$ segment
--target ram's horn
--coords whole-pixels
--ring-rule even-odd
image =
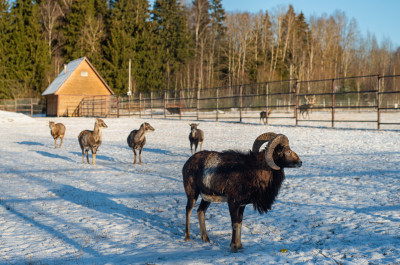
[[[284,146],[288,146],[289,145],[289,141],[287,137],[285,135],[279,134],[267,144],[265,155],[266,162],[271,168],[275,170],[279,170],[281,168],[280,167],[276,165],[273,158],[273,154],[275,149],[278,145]]]
[[[260,147],[265,143],[268,142],[275,137],[276,137],[277,134],[272,132],[268,132],[270,133],[265,133],[258,136],[254,142],[253,144],[252,151],[253,153],[257,153],[260,151]]]

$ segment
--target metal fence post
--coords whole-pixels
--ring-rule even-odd
[[[153,93],[151,90],[150,95],[150,106],[151,114],[151,118],[153,118]]]
[[[332,112],[331,121],[331,125],[332,129],[334,127],[335,115],[335,103],[336,105],[335,100],[335,84],[334,86],[335,79],[332,79]]]
[[[182,105],[182,90],[180,90],[179,95],[179,118],[181,121],[182,117],[182,113],[181,115],[182,111],[181,109]]]
[[[217,86],[216,91],[216,121],[218,121],[219,104],[219,89]]]
[[[164,92],[164,120],[166,117],[166,111],[167,97],[167,93],[165,89]]]
[[[200,102],[200,90],[198,87],[197,92],[197,100],[196,98],[197,102],[197,108],[196,106],[197,112],[197,120],[199,120],[199,116]]]
[[[266,124],[268,124],[268,101],[269,97],[268,99],[269,95],[268,96],[269,92],[269,84],[267,81],[265,91],[266,91],[265,94],[266,94],[265,99],[265,104],[266,120]]]
[[[121,117],[120,116],[120,109],[119,111],[120,107],[120,96],[118,96],[117,101],[117,118]]]
[[[296,104],[294,109],[295,111],[295,125],[297,128],[298,124],[298,115],[299,99],[299,95],[300,85],[300,81],[299,83],[297,79],[296,81],[296,85],[295,83],[296,89],[295,87],[296,91]]]
[[[31,117],[33,117],[33,100],[31,97]]]
[[[139,118],[141,118],[141,106],[142,98],[142,94],[143,93],[139,92]]]
[[[377,105],[377,129],[380,130],[380,126],[381,112],[380,107],[381,109],[381,98],[380,79],[381,79],[380,75],[378,75],[377,80],[377,90],[378,88],[377,97],[377,102],[378,100]]]
[[[242,96],[243,90],[242,86],[240,86],[239,93],[240,93],[239,97],[239,101],[240,107],[239,105],[240,117],[240,122],[242,122],[242,113],[243,101]]]

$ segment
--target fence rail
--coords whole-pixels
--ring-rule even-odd
[[[23,99],[1,99],[0,102],[0,110],[8,111],[12,112],[23,113],[28,115],[33,116],[37,114],[42,114],[44,113],[45,105],[41,100],[42,99],[32,98],[27,98]]]
[[[292,121],[293,125],[306,124],[310,126],[312,122],[325,123],[332,128],[338,123],[367,123],[376,124],[377,129],[395,125],[400,126],[400,75],[384,76],[372,75],[352,77],[302,81],[296,80],[288,80],[206,89],[190,89],[167,91],[154,91],[137,93],[130,97],[105,97],[85,98],[81,103],[79,110],[80,116],[98,116],[109,117],[132,116],[151,118],[156,117],[179,119],[216,120],[241,121],[260,118],[259,111],[273,110],[267,122],[276,121]],[[309,98],[314,98],[314,102],[309,102]]]

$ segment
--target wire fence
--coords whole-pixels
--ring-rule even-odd
[[[42,114],[45,112],[45,106],[44,102],[40,99],[34,98],[25,98],[23,99],[1,99],[0,102],[0,110],[14,112],[21,113],[32,116]]]
[[[79,106],[78,116],[95,117],[110,117],[133,116],[142,118],[159,118],[201,120],[232,121],[242,122],[246,120],[277,124],[292,124],[296,126],[300,124],[314,126],[318,124],[330,127],[337,127],[339,123],[356,123],[367,124],[378,129],[400,126],[400,75],[385,76],[374,75],[306,81],[292,80],[274,81],[270,82],[205,89],[189,89],[166,91],[153,91],[136,93],[129,97],[106,96],[102,97],[86,97]]]

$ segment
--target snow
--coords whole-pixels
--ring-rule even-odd
[[[193,212],[191,220],[191,241],[184,242],[186,196],[183,188],[181,170],[184,163],[190,157],[188,120],[123,118],[115,119],[103,119],[109,127],[103,130],[103,143],[99,149],[95,165],[83,164],[77,137],[80,131],[93,128],[94,118],[31,118],[24,115],[0,111],[0,264],[285,264],[400,264],[400,169],[399,132],[355,129],[336,129],[271,125],[267,126],[254,122],[245,123],[200,121],[200,127],[205,133],[204,149],[220,151],[228,149],[249,150],[258,134],[271,131],[288,135],[292,149],[302,158],[303,167],[285,170],[287,177],[272,210],[261,216],[249,206],[245,209],[242,233],[243,249],[235,253],[230,252],[231,228],[229,213],[226,203],[212,204],[206,214],[206,222],[210,243],[201,242],[197,214]],[[132,129],[137,129],[143,121],[149,122],[156,130],[146,135],[147,143],[142,154],[142,166],[132,165],[133,154],[126,144],[126,138]],[[63,147],[55,149],[48,125],[49,121],[63,122],[67,128]]]

